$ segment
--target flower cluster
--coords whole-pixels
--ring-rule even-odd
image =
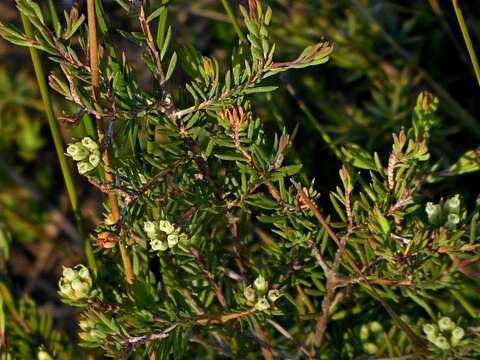
[[[179,241],[184,241],[188,238],[185,233],[181,233],[180,228],[174,226],[170,221],[166,220],[161,220],[157,222],[152,221],[148,221],[144,222],[143,228],[145,232],[150,240],[150,245],[154,251],[165,251],[169,248],[173,248],[177,245]]]
[[[254,306],[254,308],[259,311],[264,311],[268,310],[273,303],[281,296],[281,292],[279,290],[273,289],[268,290],[269,285],[265,278],[260,274],[255,280],[253,286],[251,285],[245,288],[244,292],[244,296],[247,301],[247,305]]]
[[[360,338],[363,342],[363,350],[367,353],[371,355],[377,353],[379,349],[375,342],[378,338],[383,332],[383,327],[378,321],[373,321],[367,324],[363,324],[360,328]]]
[[[64,267],[62,276],[59,281],[59,292],[61,296],[73,301],[76,301],[88,297],[92,288],[92,279],[89,270],[84,265],[80,264],[72,268]]]
[[[100,154],[99,145],[93,140],[89,137],[84,137],[81,141],[68,145],[67,150],[67,155],[77,162],[77,168],[80,174],[85,174],[95,169],[99,165],[100,161]]]
[[[461,202],[460,197],[458,194],[446,200],[443,206],[440,204],[435,204],[431,202],[427,202],[425,210],[429,221],[434,227],[444,226],[450,229],[454,229],[460,221],[461,217],[461,206],[460,208]]]
[[[442,317],[438,322],[438,324],[425,324],[422,329],[426,336],[427,340],[433,344],[438,348],[442,350],[447,350],[451,348],[459,345],[461,341],[465,334],[464,329],[458,326],[448,317]]]

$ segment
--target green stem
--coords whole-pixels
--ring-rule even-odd
[[[79,233],[84,242],[84,248],[88,266],[96,274],[97,268],[91,245],[88,239],[85,235],[81,213],[81,211],[72,176],[69,169],[58,125],[54,115],[53,108],[47,85],[45,76],[38,51],[34,48],[29,48],[30,54],[42,100],[44,105],[46,115],[57,155],[68,195],[74,215]],[[21,14],[22,21],[25,32],[28,37],[33,38],[33,29],[27,17]]]
[[[228,1],[229,0],[222,0],[222,3],[225,10],[232,23],[233,26],[241,42],[246,42],[246,39],[240,27],[236,17]]]
[[[480,86],[480,67],[472,43],[466,23],[461,10],[459,6],[457,0],[452,0],[452,2],[458,22],[465,42],[472,64],[477,81]]]

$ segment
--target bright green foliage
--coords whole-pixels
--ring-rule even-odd
[[[122,217],[114,223],[108,218],[95,230],[98,271],[96,278],[83,265],[65,269],[58,287],[62,300],[81,309],[79,324],[80,346],[101,349],[102,353],[115,357],[197,358],[274,356],[280,358],[355,358],[362,355],[378,357],[411,355],[433,357],[478,356],[478,332],[464,330],[475,321],[466,316],[449,322],[442,315],[448,306],[433,306],[430,300],[437,295],[448,302],[463,276],[473,273],[467,266],[476,257],[478,208],[469,211],[458,194],[429,202],[424,191],[430,182],[478,169],[478,164],[464,158],[441,173],[429,154],[430,131],[437,126],[438,99],[429,93],[421,93],[416,104],[397,104],[403,117],[412,112],[412,126],[393,134],[391,152],[375,154],[350,141],[336,151],[344,164],[339,171],[339,186],[330,192],[324,218],[314,181],[300,181],[302,164],[285,161],[295,138],[286,129],[272,137],[250,100],[250,95],[273,92],[280,85],[272,77],[279,73],[326,63],[333,48],[326,42],[306,47],[293,61],[278,61],[268,30],[273,11],[257,0],[248,0],[248,7],[240,7],[248,41],[233,49],[227,65],[201,54],[196,48],[176,46],[173,29],[166,26],[168,3],[146,15],[142,2],[117,2],[138,20],[140,32],[120,32],[143,50],[143,59],[155,80],[151,90],[138,85],[134,69],[111,39],[101,6],[97,6],[99,30],[103,35],[100,65],[101,87],[98,102],[91,94],[91,67],[84,61],[88,46],[84,17],[75,12],[65,15],[65,21],[48,23],[39,5],[31,0],[17,0],[19,9],[37,29],[33,40],[12,27],[0,24],[0,35],[15,44],[43,50],[57,66],[49,77],[51,87],[78,108],[73,114],[63,114],[63,119],[88,128],[89,117],[101,117],[107,122],[107,135],[100,144],[90,137],[78,137],[65,151],[77,162],[78,172],[102,192],[118,196]],[[135,279],[131,286],[124,279],[117,242],[123,244],[132,260]],[[69,353],[47,342],[30,346],[59,358],[68,358]],[[378,107],[390,103],[388,90],[374,91]],[[188,79],[182,86],[171,81],[180,67]],[[110,170],[99,160],[107,148],[110,155]],[[107,183],[102,173],[112,171],[114,183]],[[13,345],[9,350],[13,357],[23,353]],[[153,36],[150,26],[158,19],[158,32]],[[437,328],[429,323],[440,317]],[[467,298],[461,305],[468,308]]]

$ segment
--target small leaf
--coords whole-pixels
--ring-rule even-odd
[[[172,55],[165,77],[166,80],[169,80],[175,68],[177,61],[177,55],[175,51]]]

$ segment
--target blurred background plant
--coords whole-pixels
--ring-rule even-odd
[[[281,132],[285,123],[289,132],[298,131],[293,150],[287,156],[291,164],[303,160],[303,178],[316,178],[315,189],[325,195],[337,185],[342,145],[358,144],[367,150],[388,156],[391,144],[391,134],[409,125],[418,94],[425,89],[438,96],[440,103],[436,116],[438,125],[432,129],[429,147],[439,169],[447,169],[466,151],[479,148],[480,122],[478,118],[478,85],[450,3],[435,0],[404,2],[365,0],[322,1],[318,0],[268,0],[275,13],[269,31],[273,42],[281,43],[279,57],[289,59],[295,57],[300,49],[325,38],[335,44],[331,59],[326,65],[281,74],[281,87],[276,92],[254,97],[254,106],[270,132]],[[63,265],[71,266],[82,260],[81,240],[74,223],[27,51],[0,40],[0,283],[4,309],[10,308],[23,320],[11,325],[22,339],[24,359],[37,356],[39,344],[48,343],[66,357],[71,356],[69,342],[68,334],[74,333],[71,320],[76,316],[75,311],[61,304],[56,289]],[[237,36],[221,2],[216,0],[172,0],[169,9],[176,42],[182,45],[193,44],[202,54],[215,57],[225,64]],[[343,355],[359,356],[356,349],[363,348],[366,357],[380,354],[397,355],[392,343],[400,349],[408,340],[388,319],[375,319],[376,306],[364,304],[353,309],[339,309],[332,320],[342,319],[348,311],[364,312],[365,324],[354,324],[344,335],[347,346]],[[454,301],[448,301],[449,297],[430,299],[434,306],[461,323],[464,317],[478,318],[480,310],[477,268],[463,276],[462,285],[451,291]],[[460,194],[469,210],[475,209],[480,175],[473,172],[431,184],[423,195],[436,203],[440,196]],[[101,198],[84,180],[76,178],[76,188],[83,203],[82,209],[87,229],[92,229],[101,222]],[[472,2],[463,2],[462,7],[474,44],[480,45],[480,9]],[[136,30],[136,20],[126,15],[114,1],[104,1],[113,28],[118,23],[125,30]],[[20,24],[14,0],[0,3],[0,22]],[[114,32],[115,41],[122,44],[133,64],[141,62],[138,49]],[[56,115],[69,107],[63,100],[54,97]],[[55,3],[60,13],[71,8],[73,2],[64,1]],[[146,71],[139,74],[139,82],[147,84],[152,81],[151,74]],[[64,143],[70,143],[70,135],[63,124],[59,123]],[[319,204],[334,211],[327,196],[320,196]],[[148,9],[158,8],[160,1],[146,1]],[[445,343],[427,340],[434,350]],[[85,13],[85,2],[77,1],[79,12]],[[382,320],[381,328],[370,323],[369,319]],[[420,328],[424,324],[411,317],[409,321]],[[28,337],[32,331],[42,335],[44,339]],[[471,165],[474,170],[480,167],[475,157]],[[238,4],[245,1],[230,1],[235,12]],[[181,73],[173,82],[184,83]],[[356,346],[355,341],[363,336],[364,343]],[[441,314],[425,311],[429,315],[441,318]],[[478,341],[471,335],[464,343]],[[51,329],[54,322],[62,334]],[[471,334],[479,331],[469,324]],[[344,331],[340,326],[332,331]]]

